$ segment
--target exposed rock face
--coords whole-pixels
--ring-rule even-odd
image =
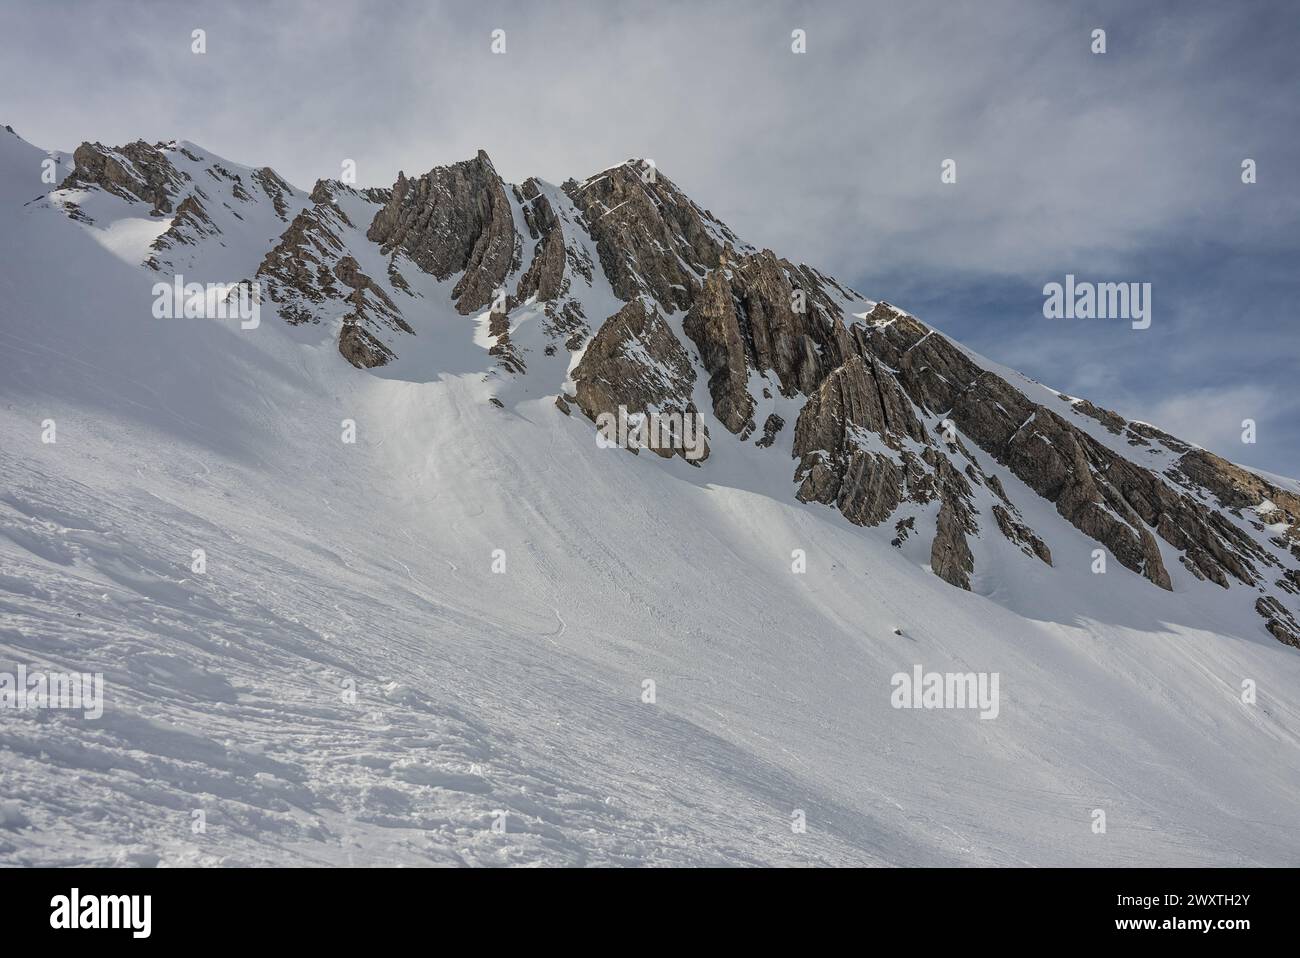
[[[261,264],[256,274],[270,300],[278,305],[281,316],[292,325],[315,324],[341,315],[343,321],[338,344],[340,354],[357,368],[373,368],[390,362],[396,354],[384,340],[396,332],[409,334],[413,332],[388,293],[372,277],[363,272],[341,237],[343,229],[354,225],[338,203],[337,196],[345,192],[378,205],[388,201],[384,192],[363,194],[335,181],[318,181],[311,195],[314,204],[299,213]],[[396,268],[390,263],[390,279]]]
[[[727,428],[745,438],[753,429],[754,399],[748,392],[750,372],[774,372],[783,395],[812,394],[831,371],[841,366],[853,347],[833,301],[827,296],[812,271],[796,267],[768,252],[734,255],[728,250],[721,254],[718,268],[708,273],[689,310],[683,329],[696,344],[709,375],[715,413]]]
[[[1135,445],[1148,444],[1152,441],[1157,441],[1175,452],[1184,453],[1192,449],[1190,445],[1148,424],[1137,422],[1129,422],[1125,434],[1131,444]]]
[[[347,223],[346,217],[333,203],[332,199],[318,200],[320,183],[313,195],[314,205],[300,212],[281,236],[278,244],[267,253],[257,271],[257,277],[268,291],[272,301],[280,305],[280,313],[290,324],[319,323],[324,313],[311,307],[341,297],[331,266],[343,255],[344,247],[336,226]]]
[[[165,253],[179,246],[194,245],[203,238],[219,235],[220,231],[213,221],[197,195],[188,196],[178,205],[171,225],[151,243],[151,248],[157,253]],[[156,255],[146,260],[146,265],[158,272],[163,268]]]
[[[581,183],[567,182],[564,190],[583,215],[583,224],[595,241],[602,269],[616,294],[627,301],[639,295],[651,296],[666,310],[688,310],[683,329],[695,345],[707,372],[714,412],[726,428],[745,440],[755,431],[756,400],[748,392],[751,373],[774,372],[782,395],[812,394],[831,371],[842,365],[852,350],[840,308],[830,291],[844,298],[859,298],[808,267],[797,267],[767,251],[758,252],[740,242],[730,230],[679,192],[671,182],[641,161],[629,161]]]
[[[706,271],[718,265],[724,242],[738,242],[733,234],[690,200],[644,161],[630,160],[579,184],[571,180],[564,185],[565,191],[585,217],[587,226],[597,245],[600,262],[617,296],[628,301],[641,294],[650,294],[665,310],[688,309]]]
[[[495,340],[487,353],[497,359],[501,367],[512,373],[521,373],[526,371],[526,365],[522,355],[511,340],[510,333],[510,322],[508,312],[494,310],[489,317],[489,335]]]
[[[774,371],[783,395],[811,394],[831,371],[841,365],[851,353],[850,341],[838,307],[827,295],[820,276],[806,267],[797,267],[767,250],[737,257],[731,281],[750,364],[759,372]]]
[[[516,239],[510,205],[503,184],[486,153],[480,150],[475,159],[432,170],[412,180],[400,173],[389,200],[372,222],[366,236],[388,254],[400,248],[418,266],[441,281],[463,272],[452,293],[459,312],[468,315],[490,304],[506,279],[516,255]]]
[[[595,423],[603,413],[618,417],[620,405],[628,412],[692,417],[691,421],[698,424],[698,412],[691,399],[697,375],[685,349],[651,303],[638,299],[628,304],[603,324],[590,343],[573,374],[577,405]],[[708,457],[707,443],[702,446],[702,455],[692,461],[684,447],[685,435],[678,434],[680,441],[666,443],[652,450],[666,459],[675,454],[698,464]]]
[[[292,193],[292,189],[271,167],[264,167],[256,170],[253,177],[255,182],[271,200],[277,216],[283,221],[287,221],[288,205],[285,198]]]
[[[875,526],[891,518],[905,501],[918,504],[939,503],[929,562],[934,573],[959,588],[968,589],[975,562],[966,537],[979,531],[969,475],[954,466],[950,455],[929,444],[924,427],[895,377],[873,358],[855,355],[831,373],[806,403],[796,425],[794,452],[801,460],[795,476],[800,500],[833,503],[852,523]],[[915,516],[896,524],[898,545],[915,530]],[[983,473],[972,462],[966,469],[983,485]],[[1023,525],[1025,539],[1033,534]]]
[[[686,317],[683,328],[699,349],[701,360],[710,377],[709,384],[715,414],[726,428],[745,439],[755,427],[753,419],[755,401],[747,390],[748,372],[745,350],[729,282],[724,271],[717,270],[709,274],[695,303]]]
[[[859,524],[876,525],[891,515],[905,495],[903,470],[893,453],[902,448],[902,437],[923,435],[923,428],[913,415],[892,375],[856,355],[828,376],[803,407],[795,427],[794,454],[800,461],[795,478],[800,484],[797,495],[800,500],[834,503],[847,518]],[[894,406],[893,418],[885,409]]]
[[[763,436],[754,442],[757,447],[769,447],[774,444],[776,436],[785,425],[785,419],[774,413],[768,415],[764,423],[763,430]]]
[[[526,302],[532,296],[542,305],[546,318],[542,328],[554,342],[544,347],[548,355],[554,354],[560,345],[572,353],[582,349],[591,334],[581,292],[591,290],[596,279],[596,263],[579,237],[587,230],[581,223],[581,213],[567,201],[567,196],[549,190],[544,193],[538,181],[529,179],[519,191],[525,220],[536,242],[532,261],[522,277],[514,298],[515,303]]]
[[[564,234],[557,216],[537,181],[530,179],[517,191],[524,210],[525,220],[535,241],[534,256],[529,268],[520,279],[513,301],[522,303],[535,295],[539,301],[548,302],[557,299],[563,291],[564,272],[566,261],[566,247]]]
[[[1085,415],[1098,421],[1112,434],[1121,435],[1128,423],[1120,416],[1110,411],[1096,406],[1087,399],[1074,401],[1074,412]]]
[[[1056,412],[1032,400],[1001,377],[981,367],[950,341],[887,304],[879,304],[853,334],[858,344],[898,371],[898,378],[913,401],[928,414],[949,417],[962,432],[1045,499],[1079,531],[1105,545],[1120,562],[1165,589],[1173,588],[1157,539],[1161,539],[1180,552],[1179,562],[1194,576],[1228,588],[1233,581],[1259,588],[1266,580],[1260,569],[1279,566],[1286,581],[1285,553],[1272,553],[1206,500],[1211,497],[1240,518],[1242,509],[1251,509],[1255,518],[1243,517],[1258,529],[1283,527],[1275,545],[1300,540],[1300,498],[1253,474],[1144,423],[1133,423],[1083,400],[1069,400],[1072,410],[1135,447],[1162,447],[1180,458],[1165,474],[1140,466]],[[1005,511],[993,511],[1002,532],[1048,562],[1051,554],[1023,532]],[[1292,627],[1270,602],[1257,608],[1276,636]]]
[[[340,353],[349,363],[358,368],[372,368],[384,365],[394,358],[394,354],[368,331],[355,321],[345,321],[340,333],[338,348]]]
[[[715,413],[728,429],[746,439],[754,430],[754,399],[747,392],[750,372],[775,372],[782,395],[809,394],[847,358],[852,347],[838,307],[827,288],[843,296],[855,296],[806,267],[797,267],[767,251],[758,252],[743,246],[727,228],[689,200],[661,175],[645,176],[646,168],[631,160],[580,184],[569,181],[564,190],[584,215],[584,224],[595,240],[602,267],[616,294],[625,299],[648,294],[667,310],[688,309],[685,330],[695,344],[708,371]]]
[[[834,453],[848,444],[854,448],[875,442],[896,451],[902,448],[902,439],[909,438],[922,443],[925,438],[924,429],[894,376],[872,359],[854,355],[826,379],[804,406],[796,426],[795,453],[800,456],[815,456],[822,452]]]
[[[1269,632],[1282,643],[1300,649],[1300,627],[1295,618],[1276,597],[1269,596],[1258,598],[1255,608],[1258,614],[1265,619],[1265,625]]]
[[[1036,556],[1048,565],[1052,564],[1051,552],[1047,545],[1026,525],[1015,518],[1006,506],[994,503],[992,510],[1000,530],[1008,540],[1019,545],[1026,554]]]
[[[949,415],[960,429],[1039,494],[1055,503],[1059,513],[1085,534],[1105,544],[1122,564],[1164,588],[1172,587],[1153,536],[1133,504],[1138,497],[1147,516],[1157,520],[1157,481],[1048,409],[1037,405],[1001,378],[981,368],[945,338],[883,303],[868,317],[868,327],[859,333],[860,340],[898,370],[901,382],[918,405],[936,415]]]
[[[202,271],[205,249],[229,244],[224,232],[244,221],[270,214],[284,222],[301,201],[295,189],[268,167],[238,172],[218,159],[173,141],[152,144],[139,141],[114,149],[98,143],[83,143],[74,153],[75,168],[61,183],[59,190],[99,190],[136,204],[146,204],[154,217],[172,217],[165,230],[152,241],[142,264],[158,272],[191,275],[196,266]],[[61,198],[58,203],[71,219],[89,223],[90,219],[72,198]],[[212,277],[224,283],[247,282],[247,276]]]
[[[932,543],[931,566],[936,575],[953,585],[970,590],[970,575],[974,570],[974,560],[965,535],[977,531],[968,507],[964,508],[958,498],[946,496],[941,505],[936,524],[936,534]]]
[[[1261,519],[1271,525],[1281,523],[1287,526],[1287,535],[1300,543],[1300,497],[1276,486],[1257,475],[1205,450],[1190,450],[1177,461],[1176,473],[1191,483],[1205,488],[1215,495],[1220,505],[1229,509],[1254,508],[1265,501],[1274,507],[1261,515]]]
[[[160,216],[171,212],[176,193],[185,186],[186,177],[175,168],[159,145],[152,146],[140,140],[115,150],[96,143],[83,142],[73,153],[75,168],[60,185],[60,189],[96,186],[127,200],[140,200],[151,204],[153,215]]]
[[[1037,493],[1055,502],[1058,512],[1085,534],[1105,544],[1124,566],[1140,573],[1165,590],[1172,587],[1156,542],[1135,505],[1152,518],[1156,518],[1156,503],[1145,497],[1159,494],[1145,473],[1123,460],[1049,410],[1037,406],[1025,424],[1002,442],[994,431],[974,432],[973,437],[1008,466]],[[989,412],[990,396],[1005,392],[1000,379],[996,385],[990,380],[962,398],[952,417],[965,428],[965,423],[981,417],[991,427],[998,414]]]

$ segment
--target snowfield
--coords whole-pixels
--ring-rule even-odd
[[[0,667],[104,673],[107,701],[99,720],[60,710],[0,710],[0,865],[1300,865],[1300,657],[1186,574],[1168,594],[1113,561],[1106,575],[1091,575],[1091,544],[1006,470],[990,465],[1054,555],[1051,568],[999,542],[978,541],[973,593],[951,587],[923,567],[928,553],[890,547],[892,528],[856,528],[832,508],[794,501],[789,429],[769,451],[734,441],[711,415],[707,467],[598,447],[590,422],[558,411],[553,400],[576,356],[544,356],[536,311],[513,314],[511,339],[528,354],[529,373],[512,377],[488,357],[479,319],[457,315],[432,277],[422,276],[412,347],[391,366],[361,372],[338,355],[337,328],[290,328],[264,305],[261,325],[151,317],[153,274],[124,253],[153,241],[150,223],[74,222],[41,194],[39,150],[0,132]],[[891,676],[924,670],[999,674],[1000,711],[893,709]],[[232,281],[252,274],[283,223],[269,216],[239,226],[263,245],[234,242],[182,268],[189,280]],[[605,287],[590,294],[588,318],[595,325],[621,305]],[[794,550],[805,550],[808,571],[793,573]],[[1244,680],[1256,683],[1257,702],[1242,702]]]

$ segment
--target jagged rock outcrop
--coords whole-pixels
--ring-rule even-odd
[[[146,265],[157,271],[163,270],[156,254],[166,253],[178,246],[194,246],[206,237],[217,236],[221,233],[198,196],[207,196],[199,189],[196,194],[189,195],[177,205],[171,225],[153,241],[150,248],[155,252],[146,261]]]
[[[351,364],[358,368],[372,368],[388,364],[394,357],[394,353],[356,321],[345,321],[341,329],[338,346],[340,354]]]
[[[360,369],[390,364],[413,331],[402,310],[422,307],[436,288],[413,269],[453,285],[449,296],[462,316],[490,309],[483,346],[500,370],[522,378],[538,366],[564,371],[574,391],[555,400],[564,415],[576,404],[587,417],[697,417],[692,401],[698,375],[705,376],[712,414],[736,440],[771,450],[790,419],[796,498],[835,507],[852,523],[893,528],[893,545],[956,587],[970,589],[988,555],[1053,564],[1052,550],[1071,545],[1043,538],[1008,494],[1042,496],[1080,536],[1078,548],[1102,544],[1122,565],[1169,591],[1181,573],[1228,590],[1246,588],[1269,633],[1300,648],[1295,597],[1300,595],[1300,495],[1154,427],[999,370],[889,303],[873,303],[815,269],[748,246],[645,161],[630,161],[558,190],[533,178],[516,187],[502,183],[486,154],[409,179],[402,173],[390,190],[359,190],[330,181],[317,182],[309,203],[270,169],[233,168],[181,145],[139,142],[117,149],[82,143],[64,187],[103,190],[172,218],[145,261],[158,270],[195,262],[196,251],[265,202],[286,227],[256,272],[268,298],[291,325],[337,323],[339,354]],[[659,455],[692,458],[669,421],[667,441],[649,444]],[[75,195],[56,200],[68,216],[86,220]],[[625,302],[592,333],[593,322],[609,312],[610,293]],[[545,362],[565,351],[581,359]]]
[[[1265,621],[1265,626],[1270,633],[1282,643],[1300,649],[1300,625],[1292,614],[1275,596],[1265,596],[1258,599],[1255,606],[1256,611]]]
[[[287,221],[288,205],[287,198],[293,191],[291,186],[285,181],[270,167],[262,167],[255,171],[253,175],[254,182],[268,197],[272,202],[276,215],[283,221]]]
[[[1036,404],[997,375],[976,365],[964,352],[911,317],[882,303],[867,318],[867,326],[857,328],[858,341],[899,371],[899,378],[914,402],[936,415],[950,416],[962,432],[1040,495],[1055,503],[1058,512],[1083,533],[1105,544],[1122,564],[1167,590],[1172,586],[1155,539],[1133,501],[1139,496],[1147,516],[1158,520],[1156,500],[1161,498],[1154,485],[1138,490],[1148,472],[1133,466],[1055,413]]]
[[[1288,492],[1252,473],[1206,450],[1197,449],[1189,451],[1179,459],[1174,471],[1176,476],[1210,491],[1222,507],[1235,510],[1254,509],[1264,503],[1272,505],[1259,514],[1262,521],[1270,525],[1285,524],[1289,537],[1300,543],[1300,496]]]
[[[336,227],[349,222],[329,197],[321,199],[319,182],[312,195],[313,205],[301,211],[281,236],[279,241],[265,256],[257,271],[257,277],[263,284],[271,300],[279,305],[281,316],[291,324],[318,323],[327,314],[312,307],[341,297],[332,268],[344,252],[344,245]]]
[[[565,238],[559,219],[537,181],[530,178],[517,192],[531,236],[535,243],[533,259],[528,269],[520,279],[511,303],[523,303],[535,295],[540,302],[549,302],[559,297],[563,291],[564,272],[566,261],[566,247]]]
[[[187,176],[176,169],[162,149],[163,144],[152,145],[140,140],[117,149],[106,147],[98,143],[83,142],[73,153],[75,168],[58,187],[64,189],[97,186],[112,194],[128,200],[141,200],[152,205],[152,215],[161,216],[171,212],[177,192],[185,186]]]
[[[933,572],[959,588],[969,589],[975,560],[967,538],[980,533],[974,485],[987,487],[1001,502],[992,504],[999,530],[1026,553],[1051,565],[1050,549],[1022,520],[996,477],[987,475],[955,436],[946,452],[933,443],[915,409],[893,372],[872,357],[854,353],[843,365],[831,372],[804,405],[795,429],[794,454],[800,460],[795,476],[800,500],[833,503],[852,523],[875,526],[892,517],[905,502],[922,506],[939,502],[929,561]],[[896,522],[896,546],[916,531],[915,516]],[[964,470],[953,463],[956,455],[966,459]]]
[[[267,253],[256,274],[268,298],[278,306],[281,316],[292,325],[313,324],[342,316],[338,350],[349,363],[359,368],[372,368],[389,363],[396,355],[382,337],[394,332],[414,333],[389,294],[374,278],[363,272],[341,237],[344,229],[355,225],[337,201],[338,195],[346,193],[372,204],[383,204],[389,199],[385,191],[357,191],[344,184],[323,180],[317,182],[311,195],[312,205],[296,215],[274,248]],[[395,270],[390,262],[390,280]]]
[[[715,270],[709,274],[685,319],[683,329],[698,348],[702,362],[709,375],[709,388],[713,401],[714,413],[727,429],[745,439],[754,430],[755,401],[748,391],[748,369],[745,348],[730,286],[725,271]]]
[[[795,455],[833,454],[849,443],[856,447],[863,443],[880,445],[896,451],[902,448],[904,438],[919,443],[925,442],[925,430],[893,374],[873,359],[854,355],[827,378],[805,404],[796,425]]]
[[[811,394],[830,371],[841,365],[851,352],[851,342],[837,306],[824,290],[822,278],[808,267],[797,267],[768,250],[736,256],[729,279],[735,300],[740,329],[750,364],[758,373],[775,372],[782,395]]]
[[[1191,445],[1180,440],[1148,424],[1139,422],[1129,422],[1126,430],[1125,435],[1131,445],[1149,445],[1153,442],[1158,442],[1173,451],[1179,453],[1184,453],[1192,449]]]
[[[707,271],[717,266],[725,243],[740,242],[706,210],[701,209],[645,161],[629,160],[581,183],[566,181],[564,190],[585,217],[587,227],[596,242],[601,265],[616,294],[625,301],[649,293],[665,310],[688,309]]]
[[[225,233],[242,223],[257,221],[268,215],[285,223],[301,202],[297,191],[268,166],[253,170],[234,166],[176,141],[152,144],[139,141],[111,149],[98,143],[83,143],[74,153],[75,167],[64,179],[58,191],[99,190],[135,204],[147,204],[153,217],[171,217],[166,229],[153,239],[141,262],[156,272],[189,275],[204,261],[204,247],[227,246],[231,239]],[[87,223],[92,221],[72,195],[58,196],[57,203],[70,218]],[[213,281],[246,282],[247,276],[221,276]]]
[[[965,536],[977,531],[970,509],[957,497],[945,495],[936,522],[936,534],[932,542],[931,557],[931,568],[936,575],[953,585],[966,590],[970,590],[970,576],[974,569],[974,559]]]
[[[1075,413],[1087,416],[1099,422],[1112,434],[1121,435],[1127,426],[1126,420],[1117,414],[1097,406],[1085,399],[1071,400],[1067,397],[1060,397],[1072,402]]]
[[[1001,377],[979,366],[955,344],[887,304],[879,304],[854,332],[856,342],[898,371],[898,379],[918,406],[936,416],[948,416],[962,432],[1055,507],[1079,531],[1105,545],[1122,564],[1167,590],[1173,587],[1157,539],[1180,551],[1179,562],[1194,576],[1228,588],[1233,581],[1256,587],[1264,581],[1262,567],[1283,567],[1283,558],[1270,552],[1206,500],[1206,493],[1229,511],[1254,510],[1256,528],[1283,526],[1286,538],[1296,538],[1300,499],[1257,476],[1146,424],[1132,422],[1085,401],[1062,397],[1072,411],[1137,447],[1159,445],[1181,458],[1166,474],[1138,465],[1060,414],[1037,403]],[[994,511],[1000,528],[1012,541],[1025,540],[1013,522]],[[1270,605],[1266,618],[1274,635],[1290,627]],[[1028,539],[1027,549],[1049,561]]]
[[[905,494],[903,470],[894,454],[902,448],[902,438],[923,436],[923,427],[912,414],[893,375],[856,355],[828,376],[805,404],[796,423],[793,452],[800,461],[794,480],[800,483],[797,495],[800,500],[834,503],[849,520],[862,525],[876,525],[891,515]]]
[[[769,251],[737,253],[728,246],[719,255],[718,267],[708,272],[694,297],[682,327],[695,344],[710,375],[709,386],[715,413],[727,428],[745,440],[754,430],[755,397],[749,393],[750,373],[775,374],[782,396],[812,395],[832,371],[841,367],[854,348],[835,301],[826,293],[822,276],[805,267],[797,267]]]
[[[593,338],[572,375],[577,390],[573,399],[591,421],[597,422],[602,415],[620,417],[620,406],[632,415],[655,415],[668,432],[649,446],[664,459],[677,454],[698,465],[708,457],[706,434],[691,397],[697,376],[687,352],[652,303],[638,297],[606,321]],[[699,440],[694,451],[688,447],[693,436]]]
[[[544,190],[540,181],[529,179],[517,191],[525,221],[534,241],[533,258],[520,280],[510,308],[534,298],[541,305],[546,318],[542,327],[553,342],[543,347],[546,355],[554,355],[561,346],[570,353],[580,351],[591,334],[583,301],[579,294],[583,289],[590,290],[595,279],[595,262],[577,236],[586,229],[576,222],[582,214],[566,203],[567,197]]]
[[[785,425],[785,420],[773,412],[766,417],[763,427],[763,435],[755,441],[755,446],[765,448],[773,445],[777,435]]]
[[[1008,540],[1018,545],[1026,555],[1034,555],[1048,565],[1052,565],[1052,556],[1049,548],[1038,535],[1024,523],[1015,518],[1009,507],[996,502],[991,509],[1000,530]]]
[[[983,446],[1011,468],[1034,491],[1057,504],[1057,511],[1087,536],[1105,544],[1124,566],[1140,573],[1165,590],[1173,587],[1154,537],[1138,508],[1152,518],[1157,518],[1157,504],[1148,497],[1159,498],[1159,490],[1152,484],[1142,482],[1143,474],[1053,412],[1034,406],[1030,418],[1000,445],[987,431],[973,435],[978,444],[982,435],[988,444]],[[951,415],[962,428],[982,408],[984,420],[995,419],[998,412],[988,414],[990,395],[1003,393],[1002,385],[985,384],[963,397]]]
[[[582,183],[566,182],[564,190],[584,216],[584,224],[595,241],[601,265],[617,296],[626,299],[648,294],[667,310],[687,310],[684,330],[696,346],[706,369],[715,413],[726,428],[746,440],[754,431],[755,398],[748,393],[750,372],[775,373],[782,395],[809,394],[848,357],[851,345],[839,306],[829,290],[846,299],[857,296],[808,267],[797,267],[767,251],[758,252],[740,242],[728,228],[683,195],[671,182],[642,161],[627,161]]]
[[[386,254],[401,249],[412,262],[441,281],[459,273],[463,274],[451,293],[459,312],[466,315],[489,305],[505,282],[516,256],[516,238],[510,205],[503,184],[486,153],[480,150],[475,159],[438,168],[412,180],[400,173],[386,205],[376,215],[367,232],[367,238],[379,244]]]

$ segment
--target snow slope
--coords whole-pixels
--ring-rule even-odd
[[[98,721],[67,712],[0,712],[0,864],[716,864],[1293,865],[1300,861],[1300,656],[1224,609],[1209,588],[1166,593],[1119,566],[1093,577],[1076,531],[1004,469],[998,475],[1056,558],[1052,568],[1013,551],[969,593],[953,588],[889,545],[887,530],[856,528],[831,508],[792,500],[789,460],[739,443],[714,442],[708,469],[597,446],[589,424],[554,409],[554,388],[571,357],[544,357],[527,308],[512,316],[512,339],[559,378],[503,376],[485,352],[480,318],[459,316],[425,276],[411,318],[419,346],[374,374],[347,365],[327,329],[291,329],[266,311],[256,331],[210,320],[154,320],[147,309],[155,276],[46,203],[6,187],[0,195],[0,672],[17,663],[106,674],[108,705]],[[891,708],[891,675],[924,669],[1000,673],[1000,716]],[[252,274],[263,251],[231,245],[216,268],[195,260],[186,278],[229,280]],[[15,180],[41,152],[0,134],[0,183]],[[1241,702],[1242,679],[1258,682],[1258,703]],[[807,574],[791,573],[793,549],[807,550]],[[206,550],[207,572],[191,572],[192,550]],[[57,422],[57,443],[40,442],[45,419]],[[356,422],[356,444],[340,441],[343,419]],[[1107,832],[1094,835],[1092,810],[1106,811]],[[791,830],[795,810],[806,812],[807,833]]]

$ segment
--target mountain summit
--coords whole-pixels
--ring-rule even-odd
[[[973,353],[891,303],[869,299],[820,271],[747,244],[647,160],[628,160],[579,181],[505,183],[486,153],[376,187],[321,179],[308,191],[185,142],[80,145],[69,157],[38,150],[2,132],[5,464],[0,582],[16,657],[100,662],[120,703],[96,729],[98,754],[172,785],[128,800],[148,824],[134,844],[111,820],[102,831],[140,861],[262,860],[265,833],[277,833],[287,859],[379,841],[388,856],[415,861],[725,861],[739,847],[755,861],[898,862],[1000,861],[1015,846],[1036,862],[1091,861],[1063,808],[1115,801],[1160,834],[1110,844],[1114,861],[1192,860],[1165,800],[1181,795],[1216,860],[1270,860],[1272,838],[1249,830],[1299,791],[1282,762],[1253,797],[1178,769],[1158,790],[1137,783],[1147,763],[1197,755],[1206,722],[1227,730],[1223,780],[1300,742],[1295,697],[1267,719],[1240,711],[1239,682],[1289,670],[1300,641],[1300,484],[1250,470],[1156,428],[1060,393]],[[918,662],[997,670],[1008,699],[998,720],[913,736],[888,704],[888,674]],[[64,722],[6,734],[15,789],[37,808],[0,837],[0,850],[47,861],[60,846],[53,808],[38,798],[36,751],[52,749],[69,777],[81,734]],[[929,789],[946,790],[945,760],[986,745],[993,753],[970,789],[1015,801],[954,839],[943,824],[985,805],[954,795],[941,813],[907,814]],[[254,290],[261,313],[245,320],[152,311],[159,289]],[[220,805],[232,853],[169,835],[159,808]],[[817,805],[822,834],[755,839],[749,822]],[[1115,726],[1143,741],[1111,776],[1093,775],[1089,759]],[[498,806],[525,825],[515,850],[467,824]],[[76,792],[77,818],[127,787],[106,770]],[[743,811],[713,825],[683,812],[686,792]],[[908,740],[931,752],[936,771],[893,772]],[[1074,697],[1097,729],[1059,729],[1061,700]],[[858,746],[872,753],[846,785],[832,769]],[[319,754],[274,742],[285,727],[315,738]],[[1039,839],[1020,832],[1026,802],[1039,810]],[[588,782],[557,750],[589,756]],[[1211,810],[1228,807],[1243,823],[1220,829]],[[662,833],[649,793],[670,808]]]
[[[322,179],[305,198],[268,168],[238,170],[191,145],[135,143],[115,149],[84,142],[73,155],[74,168],[46,201],[93,228],[87,204],[112,195],[128,205],[114,215],[149,215],[160,227],[140,262],[156,272],[184,269],[206,275],[205,252],[255,215],[282,229],[251,277],[225,276],[226,281],[257,279],[284,322],[328,327],[344,359],[361,369],[385,366],[404,354],[431,299],[444,298],[462,315],[487,319],[488,356],[510,377],[530,376],[594,422],[601,416],[711,413],[705,428],[715,448],[723,432],[766,449],[771,460],[793,459],[792,495],[836,508],[853,524],[888,527],[891,539],[951,584],[968,590],[977,568],[971,541],[997,536],[1030,559],[1052,565],[1052,552],[1017,504],[1032,495],[1049,501],[1080,536],[1159,588],[1172,591],[1176,575],[1248,593],[1266,628],[1280,641],[1300,648],[1300,628],[1287,602],[1300,592],[1300,495],[1158,429],[1044,388],[969,352],[894,305],[869,300],[819,271],[747,245],[646,161],[633,159],[559,188],[531,178],[518,187],[502,181],[487,154],[397,181],[391,188],[364,190]],[[537,351],[569,359],[563,375],[528,369]],[[1021,561],[996,550],[992,562]]]

